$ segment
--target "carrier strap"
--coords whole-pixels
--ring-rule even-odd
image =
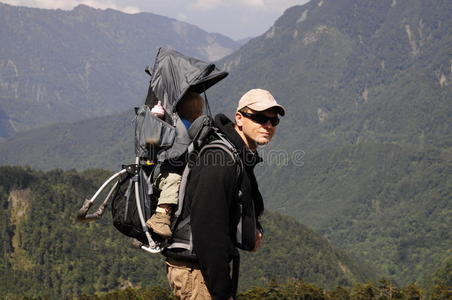
[[[183,219],[179,219],[183,211],[185,194],[189,176],[192,166],[191,164],[187,164],[183,172],[179,192],[179,202],[178,207],[173,217],[176,221],[172,223],[173,237],[173,241],[167,248],[171,249],[174,248],[182,248],[192,251],[192,237],[190,228],[186,229],[184,228],[190,225],[190,215],[189,215]],[[197,155],[198,160],[204,152],[209,149],[221,149],[229,155],[230,155],[236,164],[238,161],[238,177],[240,181],[242,173],[243,165],[234,146],[220,133],[216,133],[219,139],[215,140],[204,146],[201,149]],[[182,234],[178,236],[178,231]]]
[[[240,261],[240,257],[238,253],[232,258],[231,276],[233,287],[233,295],[235,296],[237,294],[239,277]]]

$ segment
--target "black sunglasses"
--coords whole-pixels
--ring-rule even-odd
[[[280,120],[278,117],[269,117],[265,115],[261,114],[251,114],[246,112],[240,111],[239,111],[243,116],[257,123],[262,124],[266,124],[269,120],[272,125],[272,126],[276,126],[279,124]]]

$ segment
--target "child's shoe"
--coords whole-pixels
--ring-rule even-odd
[[[172,232],[170,227],[171,221],[171,217],[170,213],[168,213],[166,209],[158,207],[157,208],[155,212],[152,216],[146,223],[148,227],[152,229],[155,233],[165,238],[169,238],[172,236]]]

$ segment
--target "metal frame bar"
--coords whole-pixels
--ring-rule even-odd
[[[143,245],[142,244],[141,249],[151,253],[158,253],[162,251],[163,250],[159,246],[152,238],[146,223],[141,205],[140,197],[139,184],[139,180],[135,180],[135,197],[137,209],[141,225],[142,225],[142,229],[145,234],[148,241],[149,246]],[[139,157],[136,157],[136,164],[140,163],[139,162]],[[139,176],[139,174],[136,175]]]
[[[128,170],[124,169],[112,175],[109,179],[107,179],[104,183],[96,192],[91,199],[85,199],[83,204],[78,213],[77,218],[80,221],[86,222],[91,221],[97,220],[101,218],[105,211],[105,209],[111,196],[118,185],[118,181],[113,185],[103,202],[99,207],[97,211],[89,215],[88,212],[91,207],[96,199],[109,184],[127,171]]]

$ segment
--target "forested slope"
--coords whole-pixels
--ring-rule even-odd
[[[76,222],[76,214],[82,203],[84,198],[91,196],[100,183],[108,176],[109,172],[97,170],[89,170],[82,173],[56,170],[45,172],[15,167],[0,167],[0,230],[2,255],[0,262],[0,295],[40,296],[49,297],[53,299],[70,298],[84,293],[89,294],[131,286],[167,286],[163,259],[162,255],[151,255],[143,251],[131,248],[129,239],[121,235],[112,225],[108,212],[101,221],[86,224]],[[327,240],[292,219],[271,213],[267,213],[262,221],[267,233],[262,250],[255,254],[244,254],[242,258],[241,289],[263,284],[270,280],[285,281],[290,278],[299,278],[322,286],[331,288],[337,285],[346,285],[376,277],[372,272],[330,245]]]

